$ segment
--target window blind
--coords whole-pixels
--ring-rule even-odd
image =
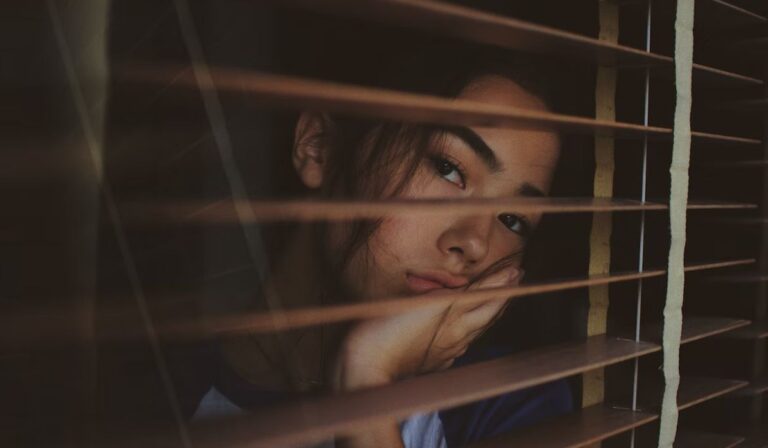
[[[6,435],[20,445],[38,442],[135,446],[153,443],[186,446],[305,446],[365,431],[378,424],[467,404],[568,377],[577,392],[582,374],[604,369],[595,384],[606,402],[588,405],[564,415],[478,441],[474,446],[655,446],[664,380],[659,375],[669,220],[669,176],[674,102],[674,6],[665,2],[618,1],[618,42],[596,38],[597,2],[552,2],[559,14],[531,4],[503,7],[419,0],[313,1],[126,2],[112,0],[109,12],[90,19],[101,32],[77,30],[85,11],[55,2],[16,8],[8,23],[39,19],[41,26],[25,30],[39,51],[48,51],[60,61],[44,77],[71,107],[40,126],[50,131],[40,159],[60,157],[54,149],[68,145],[95,173],[87,180],[68,166],[54,171],[58,183],[14,174],[33,186],[29,203],[56,204],[56,189],[84,184],[102,197],[83,217],[93,226],[95,210],[101,213],[97,255],[75,270],[87,287],[62,288],[67,276],[50,274],[51,290],[45,290],[46,276],[79,257],[86,243],[71,236],[79,221],[65,214],[77,194],[63,202],[65,211],[29,212],[30,204],[20,205],[9,234],[20,249],[54,261],[38,272],[32,263],[19,268],[5,295],[17,297],[0,317],[0,333],[9,385],[17,384]],[[676,402],[681,415],[676,442],[680,446],[759,446],[763,443],[766,345],[765,242],[765,5],[748,1],[699,0],[696,5],[693,75],[692,155],[680,387]],[[287,352],[285,334],[403,313],[439,303],[478,304],[501,297],[532,304],[558,293],[571,300],[573,328],[564,338],[497,358],[407,378],[382,386],[349,392],[305,394],[245,415],[190,423],[181,391],[193,381],[175,363],[194,368],[198,349],[236,335],[271,338]],[[594,140],[612,138],[616,160],[612,198],[592,197],[584,187],[554,197],[474,200],[364,199],[296,199],[265,186],[277,175],[266,170],[278,150],[271,115],[308,111],[416,124],[555,131],[563,136],[562,152],[584,152],[590,165]],[[563,255],[576,267],[564,276],[541,275],[516,286],[417,296],[384,294],[376,300],[289,307],[248,301],[271,285],[260,226],[374,220],[387,216],[472,216],[510,211],[546,214],[547,223],[567,219],[582,226],[580,253]],[[587,87],[594,92],[596,67],[616,69],[615,120],[605,120],[565,106],[566,112],[498,106],[278,69],[287,50],[269,38],[293,22],[317,24],[351,23],[372,33],[426,40],[533,55],[586,70]],[[613,216],[609,273],[587,275],[588,224],[593,213]],[[153,400],[168,401],[144,426],[101,415],[100,401],[124,402],[138,410]],[[609,288],[606,333],[586,336],[586,287]],[[16,234],[45,220],[55,244],[32,244],[45,236],[17,240]],[[88,63],[89,50],[108,56],[110,73],[95,75]],[[93,84],[108,88],[109,98],[93,104],[83,101]],[[33,156],[14,157],[25,174],[46,166]],[[18,140],[35,143],[36,133],[15,122]],[[57,408],[57,399],[77,394],[84,400]],[[62,376],[59,364],[70,360],[79,367]],[[33,63],[19,59],[14,69],[21,73]],[[89,129],[104,119],[105,136]],[[143,398],[146,390],[162,390],[163,396]],[[48,425],[57,429],[48,435],[32,434]],[[75,421],[76,435],[60,429]],[[341,28],[342,42],[357,39]],[[592,172],[574,164],[563,169]],[[98,282],[82,273],[97,271]],[[15,87],[23,75],[4,83]],[[61,409],[83,414],[68,417]],[[237,40],[241,32],[254,40]]]

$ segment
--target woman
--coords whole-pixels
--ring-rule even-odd
[[[541,217],[537,214],[511,211],[499,214],[420,216],[394,215],[359,223],[302,224],[272,230],[274,260],[268,298],[286,307],[327,305],[339,301],[370,300],[386,297],[456,292],[518,285],[523,275],[521,264],[525,246]],[[376,121],[306,112],[295,121],[291,160],[299,191],[316,198],[378,199],[382,198],[433,199],[476,199],[542,196],[548,194],[560,149],[559,137],[554,132],[501,128],[422,125]],[[406,377],[445,369],[457,362],[468,362],[465,354],[471,342],[487,329],[505,308],[504,299],[478,305],[457,303],[426,307],[393,316],[357,322],[344,328],[306,330],[280,336],[238,338],[221,343],[222,369],[214,385],[202,400],[195,414],[199,417],[262,406],[291,397],[291,393],[319,390],[347,391],[390,383]],[[337,442],[348,447],[451,446],[472,442],[571,409],[571,398],[565,383],[556,383],[447,412],[416,416],[404,422],[393,422]],[[385,72],[379,86],[433,94],[497,106],[544,110],[549,108],[540,75],[530,60],[518,57],[516,62],[500,62],[493,56],[466,53],[461,59],[454,52],[401,59],[394,72]]]

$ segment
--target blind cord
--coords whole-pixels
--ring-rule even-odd
[[[642,160],[641,185],[641,202],[645,202],[647,198],[647,174],[648,140],[646,135],[643,139]],[[636,305],[635,341],[640,342],[643,283],[642,277],[638,281]],[[638,272],[643,272],[644,266],[645,221],[646,217],[645,210],[641,210],[640,219],[638,267]],[[644,111],[643,122],[644,126],[649,126],[650,68],[645,69]],[[631,409],[636,412],[638,408],[637,400],[639,381],[639,358],[634,358],[632,401]],[[647,10],[645,51],[650,53],[651,49],[652,14],[652,0],[648,0]],[[636,430],[633,428],[631,432],[630,448],[634,448],[636,441]]]

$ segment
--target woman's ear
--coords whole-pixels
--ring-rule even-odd
[[[297,173],[305,185],[311,189],[317,189],[323,185],[327,156],[327,145],[323,137],[328,132],[329,120],[327,116],[321,114],[304,112],[300,116],[296,126],[292,156],[292,160]]]

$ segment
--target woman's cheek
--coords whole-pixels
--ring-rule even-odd
[[[412,268],[424,267],[432,253],[430,242],[436,240],[438,231],[435,227],[434,218],[422,216],[409,217],[405,215],[386,219],[372,237],[371,253],[377,262],[386,271],[405,270]]]
[[[424,248],[419,246],[424,244],[429,232],[429,219],[418,217],[411,217],[401,216],[386,219],[373,236],[371,249],[375,258],[382,263],[386,263],[392,267],[400,267],[404,263],[412,262],[415,254],[420,253]]]

